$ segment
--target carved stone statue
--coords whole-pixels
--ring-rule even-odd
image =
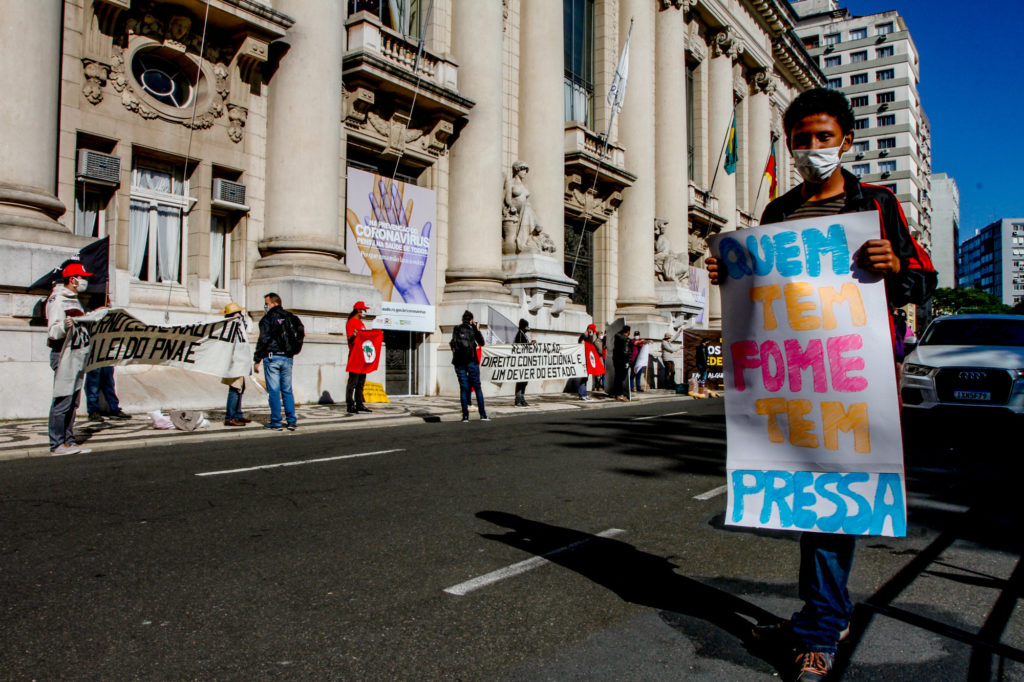
[[[689,264],[688,254],[672,252],[670,240],[665,233],[665,227],[669,221],[662,218],[656,218],[654,227],[655,233],[654,258],[655,274],[658,281],[685,283],[688,278],[687,268]]]
[[[529,170],[529,165],[522,161],[516,161],[512,166],[512,177],[505,179],[502,228],[503,232],[503,254],[535,253],[554,253],[556,249],[551,237],[543,232],[543,228],[530,202],[530,191],[526,184],[526,176]]]

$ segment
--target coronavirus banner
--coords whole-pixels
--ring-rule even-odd
[[[519,344],[484,345],[480,367],[481,379],[495,383],[514,382],[525,382],[560,379],[585,378],[587,373],[583,347],[579,344],[564,345],[557,343],[531,343]]]
[[[856,266],[856,253],[867,240],[880,237],[878,214],[871,212],[792,221],[718,235],[711,246],[720,262],[728,455],[728,504],[726,520],[731,525],[832,533],[904,536],[906,531],[905,490],[898,399],[886,299],[882,277]]]
[[[382,311],[374,320],[374,328],[393,330],[431,332],[435,330],[436,254],[435,241],[432,236],[436,222],[436,194],[433,190],[350,167],[347,171],[346,242],[347,262],[351,272],[370,276],[382,299]]]

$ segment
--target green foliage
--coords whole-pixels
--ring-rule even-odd
[[[993,314],[1009,314],[1012,308],[1004,304],[995,296],[987,292],[971,288],[964,289],[938,288],[935,292],[932,301],[934,314],[938,316],[956,314],[978,313]]]

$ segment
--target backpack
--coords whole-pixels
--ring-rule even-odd
[[[280,328],[281,338],[285,353],[290,356],[296,355],[301,351],[304,340],[304,327],[299,317],[290,312],[286,312],[282,319]]]
[[[458,326],[454,329],[453,336],[450,342],[450,346],[453,352],[453,359],[466,360],[471,358],[475,359],[477,343],[474,334],[473,328],[468,325],[463,324]]]

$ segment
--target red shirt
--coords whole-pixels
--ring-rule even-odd
[[[346,325],[346,335],[349,340],[359,331],[365,329],[365,325],[358,315],[347,320]]]

